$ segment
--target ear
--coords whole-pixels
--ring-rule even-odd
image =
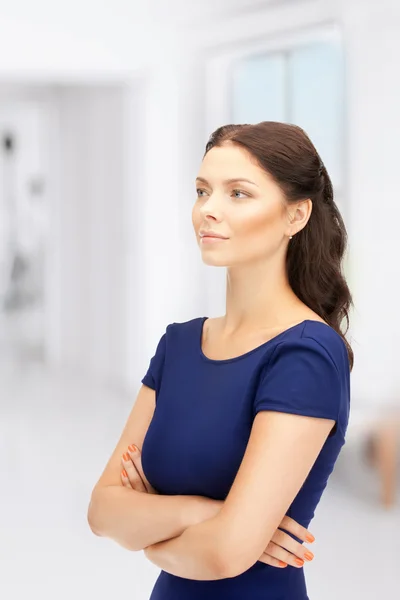
[[[289,236],[294,235],[304,228],[308,221],[311,215],[312,211],[312,202],[309,197],[308,199],[289,205],[288,210],[288,221],[289,221],[286,234]]]

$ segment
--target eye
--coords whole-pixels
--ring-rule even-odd
[[[231,191],[233,192],[231,193],[236,194],[234,193],[244,194],[245,197],[249,197],[249,195],[243,191],[239,189],[235,189]]]
[[[200,188],[197,188],[196,190],[197,196],[202,197],[200,194],[200,192],[205,192],[205,190]]]

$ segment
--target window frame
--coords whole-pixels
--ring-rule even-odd
[[[294,48],[319,42],[333,41],[341,45],[345,55],[344,35],[341,26],[335,21],[327,23],[308,27],[300,27],[294,30],[272,34],[268,33],[268,39],[262,38],[241,41],[233,47],[231,43],[215,48],[213,53],[208,56],[205,67],[205,116],[206,138],[220,125],[233,122],[233,94],[232,90],[233,84],[232,72],[238,60],[275,53],[290,53]],[[341,178],[342,186],[338,186],[333,181],[335,200],[345,221],[348,217],[349,209],[347,201],[348,189],[348,174],[347,170],[348,160],[348,140],[346,134],[347,106],[346,64],[344,60],[343,69],[343,95],[345,100],[340,147],[341,151]]]

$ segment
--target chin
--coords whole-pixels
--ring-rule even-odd
[[[203,253],[205,254],[202,254],[202,259],[203,263],[212,266],[227,266],[226,259],[225,261],[222,257],[212,256],[211,257],[211,252],[208,256],[207,253]]]

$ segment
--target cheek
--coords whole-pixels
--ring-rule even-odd
[[[192,217],[192,223],[195,229],[198,228],[199,228],[201,221],[200,216],[200,212],[197,205],[195,205],[194,207],[193,205],[191,217]]]
[[[246,214],[242,214],[235,226],[235,230],[238,238],[240,237],[241,241],[251,245],[253,247],[260,244],[264,247],[274,240],[279,236],[280,228],[280,219],[278,211],[270,209],[272,210],[259,212],[259,210]]]

